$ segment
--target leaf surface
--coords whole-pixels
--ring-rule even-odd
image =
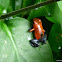
[[[46,43],[47,44],[42,44],[44,45],[40,44],[40,47],[36,48],[32,47],[29,42],[30,38],[33,39],[33,37],[32,33],[28,32],[28,31],[30,28],[30,22],[27,20],[23,18],[17,17],[9,21],[7,21],[6,25],[5,23],[1,21],[0,24],[0,62],[48,62],[46,61],[51,62],[53,62],[53,59],[51,49],[49,44],[47,40]]]
[[[4,14],[4,10],[6,10],[9,4],[9,0],[0,0],[0,17],[2,13],[3,14]]]
[[[50,13],[50,14],[53,19],[49,18],[51,19],[49,20],[54,22],[52,23],[58,23],[62,24],[62,1],[58,1],[58,2],[53,3],[46,6],[46,8]],[[55,21],[52,20],[54,19]]]
[[[48,40],[51,46],[53,52],[58,53],[60,53],[60,49],[59,49],[62,45],[62,23],[61,25],[59,24],[54,24],[51,29],[49,36],[49,39]]]

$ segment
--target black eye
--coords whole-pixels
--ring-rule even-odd
[[[38,21],[38,23],[39,23],[39,22]]]

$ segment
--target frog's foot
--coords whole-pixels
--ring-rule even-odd
[[[47,35],[46,34],[40,38],[39,41],[40,43],[41,41],[43,45],[43,43],[46,44]]]
[[[31,46],[35,47],[39,47],[40,45],[39,46],[39,41],[36,39],[34,39],[30,41]]]
[[[43,37],[43,43],[46,44],[47,35],[45,34]]]
[[[46,40],[43,40],[43,43],[46,44]]]

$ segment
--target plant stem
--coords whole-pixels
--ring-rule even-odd
[[[4,19],[14,15],[20,14],[22,12],[27,11],[32,9],[37,8],[41,6],[44,6],[55,2],[57,1],[51,0],[49,1],[42,2],[34,5],[33,5],[20,9],[6,14],[5,15],[1,15],[0,19]]]

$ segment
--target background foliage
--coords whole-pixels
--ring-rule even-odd
[[[56,60],[61,59],[62,59],[62,48],[61,50],[62,46],[62,1],[58,1],[58,2],[53,3],[42,7],[42,6],[38,8],[36,8],[32,10],[27,11],[15,16],[12,16],[8,18],[1,20],[0,21],[0,62],[56,62]],[[34,35],[33,33],[29,33],[29,31],[28,31],[31,27],[33,25],[32,21],[33,23],[33,18],[40,18],[42,20],[43,26],[46,31],[46,33],[48,37],[46,43],[47,44],[40,44],[40,47],[36,48],[33,48],[29,43],[30,40],[34,38],[33,35]],[[25,7],[35,4],[46,1],[47,0],[0,0],[0,17],[3,14],[11,12]]]

